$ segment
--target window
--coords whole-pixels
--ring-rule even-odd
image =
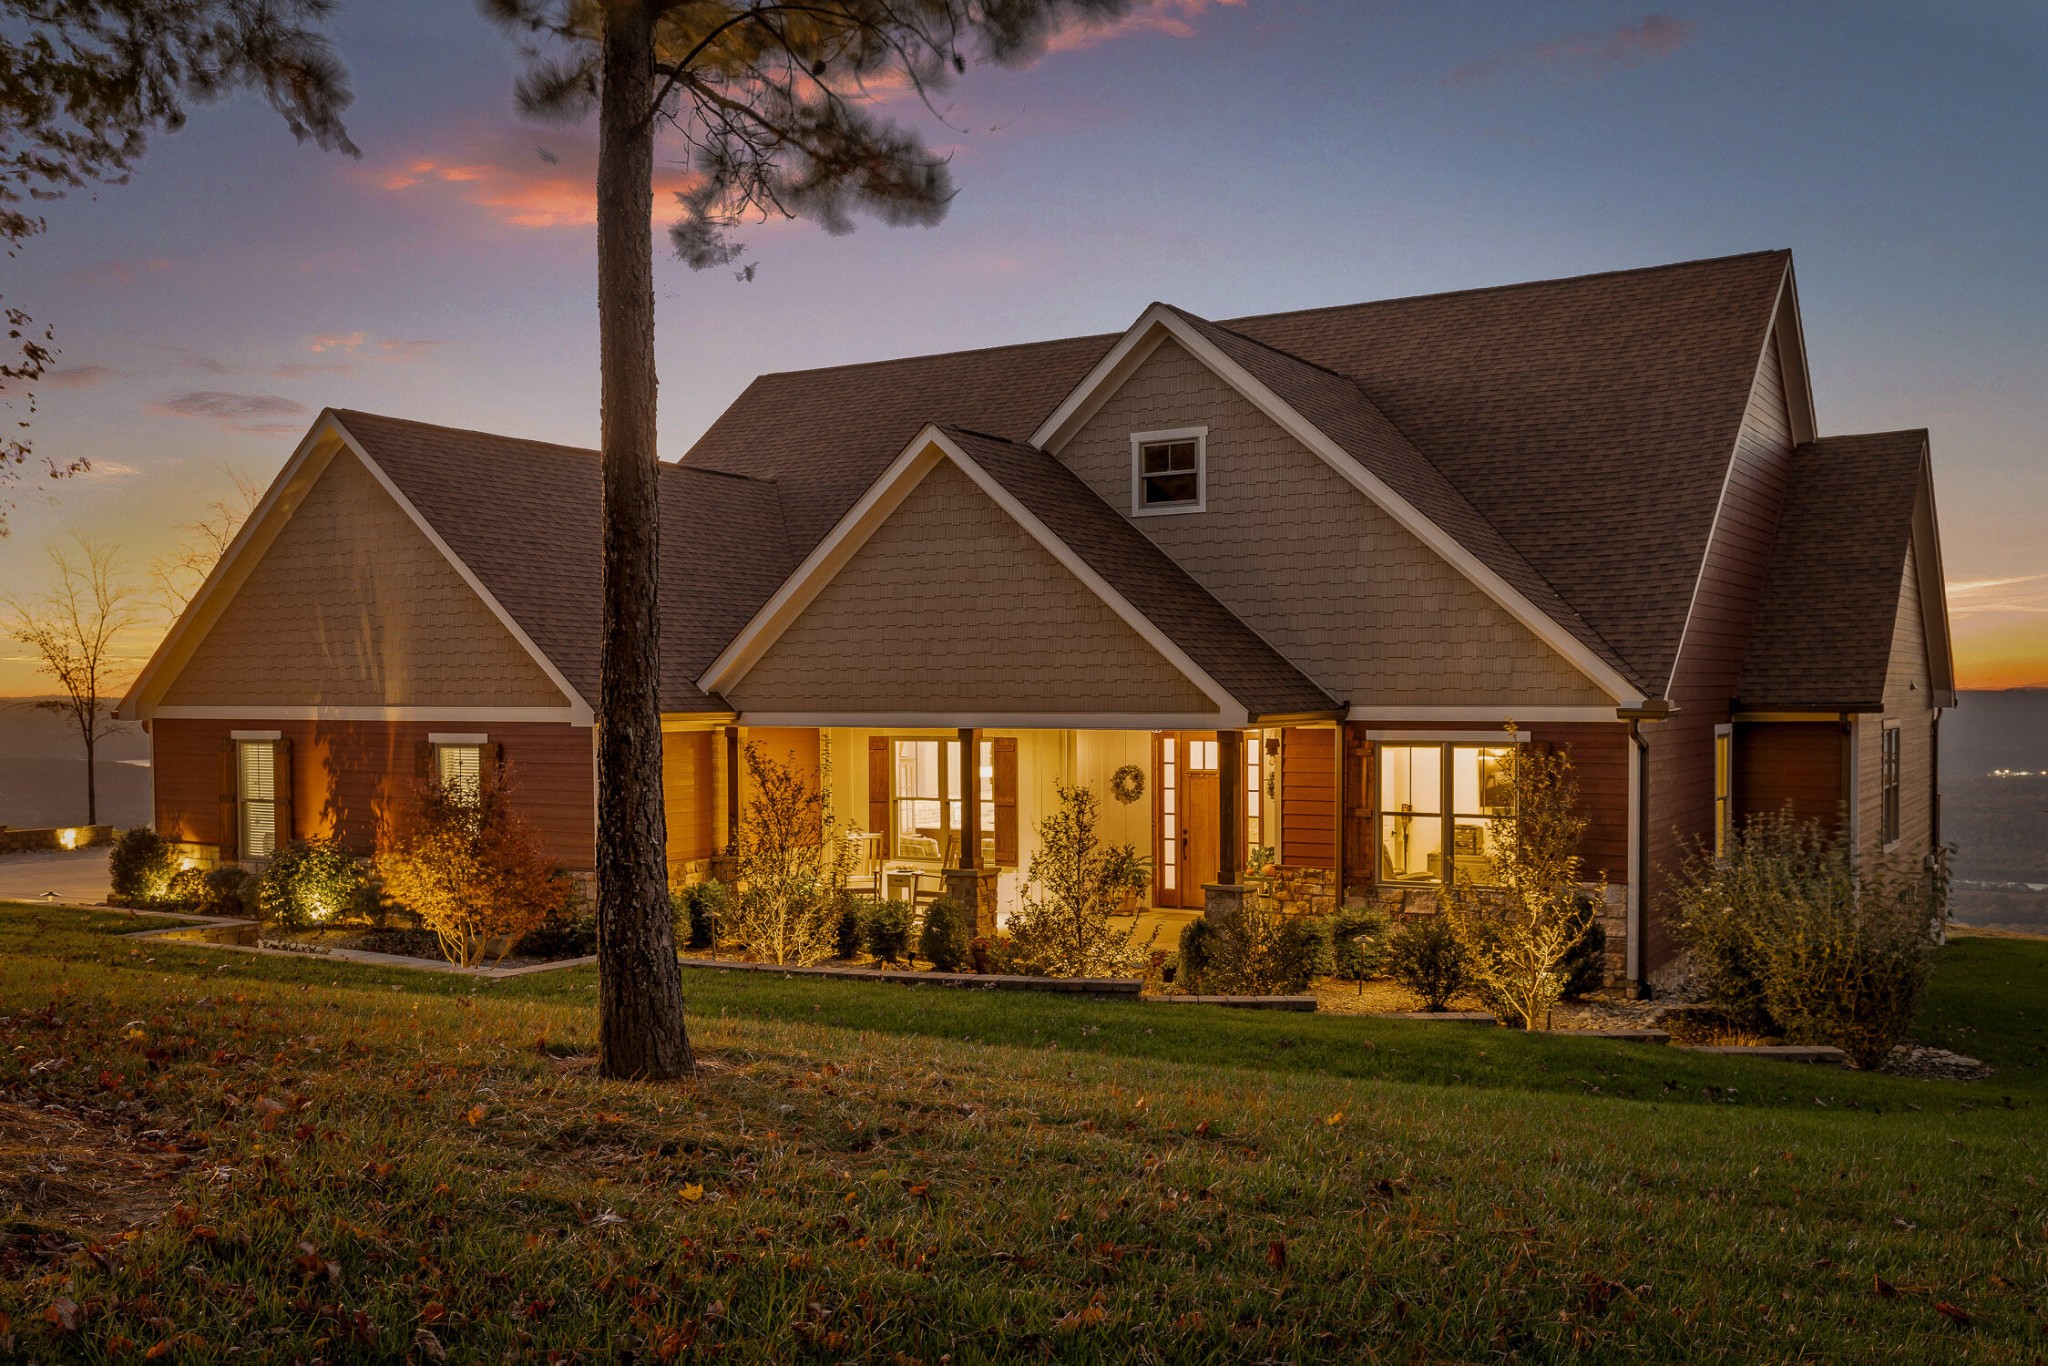
[[[1247,853],[1264,845],[1263,797],[1265,762],[1265,744],[1263,731],[1252,730],[1244,733],[1244,774],[1246,787],[1244,813]]]
[[[1714,736],[1714,815],[1713,838],[1714,855],[1717,860],[1726,858],[1732,834],[1732,726],[1723,725],[1716,728]]]
[[[1191,428],[1132,435],[1134,514],[1202,511],[1206,495],[1205,470],[1206,428]]]
[[[236,767],[238,777],[237,806],[240,860],[268,859],[274,853],[277,841],[276,745],[271,741],[237,741]]]
[[[949,857],[957,859],[957,835],[964,822],[961,794],[960,742],[913,739],[892,741],[891,846],[899,858],[937,861]],[[976,773],[984,867],[993,863],[997,813],[995,797],[993,747],[990,741],[981,742]]]
[[[1160,742],[1160,782],[1159,795],[1162,830],[1168,832],[1159,842],[1161,859],[1158,870],[1161,888],[1168,893],[1177,889],[1179,878],[1178,855],[1179,840],[1170,834],[1176,827],[1175,817],[1178,809],[1179,771],[1176,736],[1163,736]]]
[[[1886,724],[1882,731],[1881,766],[1881,822],[1883,843],[1888,846],[1898,841],[1901,835],[1901,801],[1902,763],[1901,730],[1897,724]]]
[[[437,774],[443,789],[467,803],[474,804],[479,796],[481,783],[482,751],[479,745],[442,745],[437,747]]]
[[[1390,882],[1484,881],[1489,874],[1489,859],[1493,846],[1493,822],[1512,802],[1512,748],[1477,744],[1394,744],[1379,745],[1380,799],[1380,880]],[[1448,861],[1443,848],[1448,817],[1451,848]]]

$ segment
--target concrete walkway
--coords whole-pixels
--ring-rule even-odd
[[[51,851],[0,857],[0,901],[38,901],[48,899],[69,903],[99,904],[109,895],[108,851],[105,847],[70,851]],[[54,898],[45,897],[54,891]]]

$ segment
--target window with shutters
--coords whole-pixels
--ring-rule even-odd
[[[963,785],[970,780],[978,796],[981,866],[1012,866],[1017,862],[1016,741],[1005,736],[982,741],[972,779],[963,772],[960,742],[934,739],[875,739],[871,740],[869,818],[883,820],[888,857],[925,862],[958,856],[958,838],[964,824]]]
[[[436,747],[436,772],[443,789],[464,802],[474,804],[479,797],[482,773],[482,746],[473,744],[444,744]]]
[[[239,832],[239,857],[244,860],[268,859],[275,851],[278,836],[276,750],[274,741],[237,741],[237,828]]]

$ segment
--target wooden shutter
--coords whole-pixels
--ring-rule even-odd
[[[435,771],[435,746],[428,741],[422,740],[415,744],[414,778],[420,782],[425,783],[438,779],[438,775]]]
[[[294,810],[292,776],[292,742],[288,739],[280,739],[272,742],[274,770],[273,775],[274,843],[278,847],[290,841],[294,836],[293,818]]]
[[[870,830],[882,834],[878,849],[880,857],[893,857],[891,833],[890,807],[892,771],[889,739],[883,736],[871,736],[868,745],[868,821]]]
[[[1018,787],[1018,753],[1016,737],[993,737],[991,742],[995,861],[1000,866],[1017,866],[1019,859],[1017,799]]]
[[[485,743],[479,747],[479,791],[494,791],[500,782],[505,762],[505,749],[502,743]]]
[[[240,854],[238,827],[239,802],[238,744],[231,736],[225,739],[222,753],[219,810],[219,858],[224,862],[239,860]]]

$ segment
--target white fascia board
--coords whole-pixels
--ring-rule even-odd
[[[294,721],[540,723],[587,727],[593,724],[591,717],[573,706],[547,707],[380,706],[366,705],[281,704],[277,705],[175,705],[155,708],[153,718],[172,720],[241,720]]]
[[[1788,259],[1780,296],[1775,310],[1773,331],[1780,341],[1781,362],[1786,372],[1786,390],[1795,446],[1816,440],[1818,435],[1817,415],[1793,263]]]
[[[1921,464],[1921,486],[1916,501],[1913,531],[1914,547],[1919,583],[1924,634],[1932,647],[1938,640],[1938,654],[1930,651],[1929,664],[1932,690],[1938,706],[1956,706],[1952,643],[1938,520],[1935,507],[1930,448],[1923,445]]]
[[[920,712],[776,712],[742,713],[741,724],[760,727],[836,727],[877,730],[942,732],[970,728],[1004,731],[1018,730],[1147,732],[1155,730],[1207,730],[1244,728],[1242,709],[1234,717],[1212,713],[1032,713],[972,712],[950,713]]]
[[[1414,535],[1621,705],[1640,705],[1643,693],[1603,660],[1293,408],[1201,336],[1171,309],[1154,303],[1034,433],[1030,443],[1056,452],[1118,386],[1168,335]]]
[[[151,655],[118,706],[116,714],[122,720],[146,720],[160,711],[151,702],[167,690],[189,657],[188,644],[196,647],[234,592],[228,581],[240,582],[341,445],[340,424],[331,412],[324,412],[314,422]]]
[[[1408,722],[1427,723],[1450,722],[1496,722],[1504,726],[1508,722],[1564,723],[1569,722],[1620,722],[1614,706],[1383,706],[1357,705],[1348,710],[1346,719],[1356,722]]]
[[[1453,743],[1464,744],[1500,744],[1509,739],[1516,743],[1529,743],[1532,734],[1526,730],[1517,730],[1510,736],[1504,729],[1497,731],[1407,730],[1367,730],[1365,737],[1370,742],[1396,745]]]
[[[569,701],[578,718],[574,724],[587,725],[592,723],[593,709],[492,593],[488,589],[346,427],[337,418],[333,424],[344,444],[361,462],[381,486],[528,654],[533,661]]]
[[[1240,727],[1248,724],[1248,710],[1231,695],[940,429],[929,424],[912,441],[701,677],[697,686],[707,694],[720,695],[741,679],[935,465],[949,459],[1026,532],[1164,658],[1216,704],[1219,714],[1208,719],[1209,726]]]

